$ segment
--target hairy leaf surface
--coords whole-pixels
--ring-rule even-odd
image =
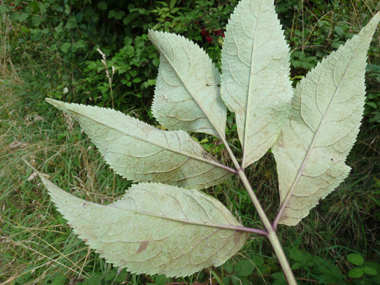
[[[368,48],[374,32],[380,20],[380,16],[378,12],[368,25],[357,35],[326,58],[301,80],[296,89],[292,113],[273,148],[279,177],[281,207],[278,217],[280,223],[288,225],[297,225],[300,220],[308,215],[310,210],[322,199],[335,189],[349,174],[350,168],[345,163],[346,158],[356,139],[358,133],[363,111],[365,88],[364,78]]]
[[[157,120],[163,125],[171,130],[176,130],[181,129],[186,131],[201,132],[224,138],[225,134],[226,116],[226,107],[220,96],[219,90],[220,80],[220,76],[218,71],[206,53],[197,45],[182,36],[173,34],[154,31],[150,30],[148,37],[160,52],[160,63],[154,101],[152,107],[152,111]]]
[[[221,183],[231,175],[228,168],[221,164],[205,151],[201,145],[195,141],[185,131],[163,131],[148,125],[143,122],[112,109],[65,103],[51,99],[45,99],[59,109],[65,112],[77,120],[104,157],[107,163],[120,175],[128,179],[147,182],[151,181],[190,188],[200,189]]]
[[[133,185],[119,201],[105,206],[89,202],[76,197],[61,189],[43,176],[39,174],[58,209],[73,228],[75,233],[110,263],[122,268],[127,267],[128,271],[139,274],[164,274],[168,276],[187,276],[209,266],[219,266],[235,254],[244,245],[250,234],[236,229],[228,229],[232,226],[237,227],[242,226],[225,207],[216,199],[197,190],[179,188],[174,186],[152,183],[144,183]]]
[[[222,80],[221,95],[228,108],[236,113],[237,127],[240,140],[243,146],[243,168],[260,159],[274,143],[289,115],[290,103],[293,93],[289,76],[289,62],[290,58],[289,49],[285,39],[272,1],[252,0],[242,0],[235,10],[227,26],[227,30],[222,53]]]

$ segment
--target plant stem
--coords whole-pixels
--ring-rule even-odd
[[[235,157],[226,140],[223,138],[222,140],[236,168],[238,172],[238,175],[246,189],[261,219],[268,234],[267,236],[272,245],[275,253],[281,266],[286,279],[289,285],[297,285],[297,283],[288,261],[283,250],[276,233],[276,229],[273,227],[263,209],[246,176],[242,167],[240,166]]]
[[[239,168],[238,174],[250,197],[264,225],[264,226],[268,233],[269,233],[271,229],[273,232],[273,230],[272,226],[263,209],[247,178],[243,170]]]
[[[284,252],[280,243],[277,236],[276,231],[272,226],[254,192],[243,170],[239,168],[238,174],[250,197],[265,227],[268,234],[267,236],[271,243],[282,269],[285,276],[289,285],[297,285],[297,283]]]
[[[295,278],[292,270],[286,257],[284,252],[277,235],[274,229],[272,229],[268,234],[268,239],[270,240],[271,244],[281,266],[286,279],[289,285],[297,285],[297,282]]]

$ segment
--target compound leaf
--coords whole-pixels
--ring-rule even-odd
[[[278,136],[282,127],[289,117],[290,103],[293,93],[289,76],[289,62],[290,58],[289,49],[274,8],[273,1],[251,0],[242,0],[235,10],[228,24],[222,52],[222,80],[221,95],[228,108],[236,113],[237,127],[239,138],[243,146],[243,156],[242,167],[244,168],[261,158],[273,144]]]
[[[225,136],[226,117],[226,107],[220,96],[220,76],[218,71],[204,50],[192,42],[182,36],[168,33],[154,31],[150,30],[148,37],[160,52],[160,63],[154,100],[152,107],[152,111],[157,120],[168,129],[173,130],[181,129],[187,131],[200,132],[207,133],[222,138]]]
[[[45,99],[51,104],[75,118],[97,147],[107,162],[119,175],[131,180],[147,182],[151,181],[190,188],[200,189],[221,183],[228,178],[233,170],[228,171],[229,168],[221,164],[205,151],[201,145],[195,141],[185,131],[163,131],[148,125],[143,122],[112,109],[66,103],[51,99]]]
[[[251,234],[238,230],[242,225],[233,216],[227,208],[214,198],[196,190],[154,183],[144,183],[133,185],[119,201],[105,206],[89,202],[76,197],[61,189],[39,173],[39,175],[58,209],[73,228],[75,233],[109,262],[120,268],[127,267],[128,271],[139,274],[164,274],[168,276],[187,276],[209,266],[220,266],[243,246]]]
[[[282,130],[280,135],[273,148],[278,170],[281,208],[276,219],[280,223],[288,225],[297,225],[301,219],[307,216],[309,212],[318,202],[329,194],[348,176],[350,169],[345,163],[346,158],[356,139],[362,117],[365,91],[364,77],[366,65],[367,51],[374,32],[380,20],[380,15],[378,12],[366,27],[357,35],[326,58],[301,80],[296,89],[292,113],[289,120]]]

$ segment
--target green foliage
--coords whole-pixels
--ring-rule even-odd
[[[359,254],[351,254],[347,256],[347,260],[351,260],[359,264],[360,267],[355,267],[351,269],[345,274],[342,273],[342,269],[337,266],[335,261],[328,258],[323,258],[318,255],[314,255],[310,254],[304,250],[300,250],[295,248],[287,249],[291,266],[297,276],[299,285],[316,284],[335,284],[339,285],[352,284],[366,284],[370,285],[380,284],[380,275],[378,271],[380,264],[372,262],[364,262],[364,260]],[[224,285],[237,284],[262,284],[265,280],[268,284],[287,285],[286,279],[279,266],[278,261],[252,253],[247,259],[243,259],[239,261],[235,261],[229,260],[221,267]],[[265,276],[271,275],[272,280],[269,282]]]
[[[42,92],[40,99],[48,95],[53,98],[82,103],[94,103],[100,106],[111,106],[124,110],[132,105],[136,108],[147,108],[153,93],[159,60],[158,54],[146,36],[148,29],[151,28],[184,34],[189,38],[204,44],[216,62],[220,54],[222,30],[229,15],[237,1],[224,2],[202,1],[171,1],[167,3],[163,1],[114,1],[100,2],[95,5],[88,1],[73,0],[62,6],[58,0],[49,0],[42,3],[35,1],[21,4],[20,9],[12,9],[12,4],[3,7],[0,13],[9,12],[15,31],[12,44],[15,63],[24,64],[27,59],[39,60],[43,56],[54,60],[48,70],[38,70],[48,81],[49,88]],[[112,75],[111,85],[105,76],[105,68],[97,51],[98,47],[106,55],[107,67]],[[19,55],[16,51],[21,46],[28,54],[28,58]],[[202,30],[207,31],[207,35],[200,34]],[[65,87],[69,92],[62,92]]]
[[[357,266],[352,268],[351,268],[348,274],[349,277],[355,279],[353,284],[380,284],[380,264],[371,262],[365,262],[364,258],[360,255],[355,253],[347,255],[347,260],[352,264]]]
[[[112,172],[103,164],[99,154],[89,143],[76,123],[73,131],[67,130],[67,121],[44,103],[41,98],[52,95],[73,101],[82,102],[73,85],[85,87],[87,75],[83,70],[87,67],[84,61],[88,59],[104,70],[96,46],[107,52],[107,47],[115,46],[114,41],[121,44],[110,52],[107,61],[123,48],[124,37],[109,37],[108,43],[100,44],[110,35],[97,32],[101,29],[120,36],[119,23],[108,21],[109,10],[100,10],[95,2],[91,4],[97,24],[87,24],[96,34],[73,54],[71,45],[66,55],[61,49],[52,34],[43,34],[39,41],[31,41],[31,31],[38,37],[34,24],[38,24],[40,16],[19,22],[17,18],[6,26],[12,27],[11,37],[7,39],[15,69],[22,81],[0,80],[1,95],[1,102],[10,113],[0,112],[2,133],[0,166],[2,170],[0,203],[2,208],[0,223],[0,234],[7,239],[0,244],[0,281],[6,281],[8,277],[20,275],[27,267],[34,271],[29,280],[38,282],[40,276],[46,276],[46,284],[56,276],[65,276],[56,268],[62,266],[53,261],[44,258],[33,250],[55,258],[69,267],[76,268],[74,264],[67,262],[41,240],[30,233],[35,233],[59,250],[68,245],[62,252],[85,272],[104,274],[103,266],[97,255],[91,252],[86,263],[87,249],[84,244],[74,239],[60,214],[51,206],[44,192],[30,182],[21,183],[31,175],[30,170],[19,171],[23,164],[18,157],[30,153],[39,164],[48,160],[42,167],[44,172],[62,176],[69,183],[64,187],[68,191],[87,191],[82,198],[91,198],[94,203],[100,199],[106,202],[115,194],[120,196],[129,184],[118,177],[112,182]],[[353,170],[347,181],[307,218],[303,221],[301,226],[281,231],[285,245],[299,239],[304,241],[303,246],[311,253],[320,250],[318,256],[331,256],[345,274],[349,271],[344,262],[339,262],[347,249],[335,247],[339,244],[364,253],[370,261],[377,258],[378,245],[375,232],[371,229],[378,226],[379,216],[379,191],[378,127],[379,77],[374,65],[379,66],[378,44],[372,43],[369,54],[371,63],[367,68],[366,83],[369,94],[366,102],[364,126],[359,140],[348,160]],[[304,1],[286,1],[278,0],[276,8],[289,40],[291,34],[294,40],[289,42],[294,53],[301,50],[302,37],[305,43],[305,58],[316,57],[320,60],[334,49],[332,44],[337,33],[334,27],[346,24],[350,26],[349,30],[344,30],[347,39],[359,31],[372,14],[369,9],[376,11],[379,7],[372,9],[371,2],[327,1],[322,0],[308,1],[313,9]],[[217,8],[218,1],[178,1],[174,6],[190,8],[178,16],[188,24],[181,32],[204,47],[218,66],[222,36],[212,32],[224,27],[229,14],[238,1]],[[265,209],[274,209],[279,202],[275,191],[277,184],[273,159],[268,155],[249,170],[249,179],[253,181]],[[216,195],[250,226],[256,227],[257,213],[251,209],[249,197],[233,179],[224,190],[218,187],[208,192]],[[138,115],[148,113],[151,95],[147,92],[140,97],[127,97],[119,108]],[[206,150],[220,157],[225,156],[225,148],[218,140],[208,137],[201,143]],[[124,8],[126,18],[133,13],[134,26],[132,38],[142,35],[138,29],[148,22],[134,20],[143,15]],[[230,113],[227,119],[229,129],[225,131],[231,143],[240,147],[235,135],[236,125]],[[44,11],[48,18],[66,23],[66,16],[57,12],[59,4]],[[128,275],[125,281],[134,284],[154,283],[154,277]],[[192,284],[196,280],[201,283],[208,282],[211,273],[206,270],[197,276],[184,280],[170,280]],[[80,94],[89,99],[85,102],[94,104],[94,98],[102,95],[95,84],[86,90],[92,94]],[[256,250],[271,255],[269,246],[258,247],[256,240],[247,246],[246,251]],[[302,67],[292,67],[292,76],[297,82],[308,71]],[[79,28],[65,30],[65,23],[61,28],[70,35],[65,42],[71,43],[71,36],[80,40]],[[29,144],[26,148],[10,149],[6,147],[16,139]],[[5,5],[0,5],[0,13],[18,12],[5,1]],[[168,17],[161,24],[172,32],[174,20]],[[271,258],[265,258],[266,268],[275,268],[276,261]],[[103,71],[97,79],[100,86],[108,81]],[[91,181],[96,181],[100,185],[98,190],[91,188]],[[51,30],[48,20],[39,25]],[[305,278],[300,270],[295,270],[296,277]],[[119,94],[114,83],[113,88],[116,101]],[[9,88],[13,88],[16,95],[8,96]],[[18,101],[17,105],[9,104],[9,99]],[[85,7],[90,4],[83,0],[80,7]],[[274,281],[266,276],[267,285]],[[116,185],[116,193],[112,192],[112,185]],[[33,120],[42,115],[43,121]],[[157,25],[155,18],[150,26]],[[110,101],[106,101],[106,106],[111,106]],[[104,105],[100,97],[98,104]],[[65,233],[55,231],[57,227]],[[157,3],[153,8],[163,6]],[[79,149],[67,150],[74,146]],[[131,90],[138,94],[141,90]],[[265,283],[261,280],[253,284]],[[65,87],[69,92],[63,94]],[[211,44],[206,37],[211,37]],[[147,4],[140,1],[141,6]],[[20,6],[25,7],[25,1]],[[125,62],[118,60],[121,65]]]
[[[288,38],[292,50],[291,63],[293,68],[292,73],[293,78],[298,79],[296,75],[304,75],[314,67],[316,63],[337,48],[347,40],[351,38],[360,28],[357,24],[366,22],[368,15],[367,7],[365,1],[357,2],[353,5],[349,4],[344,4],[340,1],[325,1],[323,0],[302,2],[293,0],[292,1],[278,0],[276,10],[279,14],[281,21],[287,28],[285,32]],[[380,89],[377,67],[379,64],[380,45],[371,45],[369,52],[370,60],[371,64],[367,66],[367,90],[368,88],[367,104],[365,110],[365,116],[377,126],[380,122],[378,100]],[[373,11],[377,11],[380,7],[375,5]]]
[[[376,90],[376,84],[380,84],[380,65],[373,64],[369,64],[367,67],[368,76],[370,79],[369,88],[366,100],[365,111],[365,115],[366,113],[369,117],[369,122],[373,123],[373,127],[379,127],[380,125],[380,94],[379,90]]]
[[[347,256],[347,260],[353,264],[359,266],[360,266],[364,263],[364,259],[361,255],[357,254],[350,254]]]
[[[54,279],[46,278],[44,284],[55,285],[60,285],[67,284],[67,282],[76,284],[81,285],[97,285],[102,284],[100,285],[117,284],[122,284],[127,278],[127,274],[126,270],[120,270],[116,268],[110,268],[103,272],[93,272],[88,278],[78,277],[69,278],[64,275],[57,275]]]
[[[315,280],[316,279],[324,284],[346,284],[344,280],[347,277],[341,273],[341,269],[334,264],[332,260],[328,259],[324,259],[318,256],[314,256],[308,253],[305,250],[291,249],[289,251],[289,256],[291,260],[292,265],[292,269],[299,271],[300,274],[305,277],[307,283],[307,279]]]
[[[263,273],[265,269],[263,267],[264,263],[264,259],[257,255],[253,255],[248,259],[243,259],[239,261],[234,264],[232,260],[227,261],[222,267],[225,276],[222,281],[224,285],[233,284],[248,284],[256,279],[253,274],[254,272],[258,275]]]
[[[49,0],[42,3],[34,1],[26,3],[17,2],[2,6],[0,13],[8,13],[15,27],[15,32],[11,45],[16,63],[25,63],[25,60],[39,60],[42,56],[61,62],[50,66],[50,70],[39,70],[49,82],[49,88],[45,88],[39,99],[51,94],[55,98],[73,102],[94,103],[100,106],[112,106],[107,80],[104,75],[104,67],[101,63],[97,48],[102,50],[116,70],[112,84],[113,91],[117,94],[114,99],[114,106],[118,109],[126,110],[132,103],[135,107],[147,110],[154,87],[158,62],[158,54],[154,52],[151,43],[141,36],[147,33],[148,28],[181,34],[203,46],[212,59],[219,64],[225,26],[230,15],[238,0],[228,1],[146,1],[103,1],[93,4],[89,1],[74,0],[62,6],[58,0]],[[358,3],[353,7],[349,5],[340,5],[335,2],[321,0],[304,3],[297,1],[287,1],[279,0],[276,8],[282,22],[288,28],[284,31],[290,41],[290,45],[293,50],[291,63],[293,67],[292,76],[303,75],[325,56],[357,32],[364,23],[362,19],[368,19],[365,3]],[[375,95],[369,97],[365,115],[369,116],[372,122],[379,122],[377,100],[379,89],[375,71],[369,71],[370,81]],[[379,47],[372,46],[369,54],[375,57],[379,52]],[[28,53],[28,57],[20,56],[17,51],[20,47]],[[66,86],[70,92],[61,94]],[[356,19],[350,22],[353,13]],[[301,15],[304,15],[304,26]]]

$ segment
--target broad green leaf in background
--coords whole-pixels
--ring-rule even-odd
[[[293,94],[289,74],[290,70],[289,65],[290,56],[287,44],[273,5],[273,1],[250,0],[242,0],[234,11],[228,24],[222,52],[222,81],[221,94],[222,98],[230,110],[236,113],[237,127],[240,140],[243,146],[243,156],[242,167],[244,168],[261,158],[273,144],[279,134],[282,127],[288,118],[291,98]]]
[[[357,254],[356,254],[352,253],[354,254],[350,254],[347,256],[347,260],[353,264],[359,266],[363,265],[364,261],[364,259],[361,255]]]
[[[71,46],[71,44],[69,43],[63,43],[61,46],[61,50],[66,53],[67,53],[69,49]]]
[[[175,0],[171,0],[170,3],[170,9],[173,9],[177,1]]]
[[[22,22],[23,22],[28,18],[29,14],[27,13],[19,13],[18,18],[19,21]]]
[[[250,234],[236,229],[243,226],[233,216],[224,205],[214,198],[197,190],[180,188],[172,186],[154,183],[144,183],[133,185],[119,201],[105,206],[89,202],[76,197],[61,189],[39,173],[39,175],[58,209],[73,228],[75,233],[109,262],[118,267],[127,267],[127,270],[134,273],[161,274],[168,276],[188,276],[208,266],[219,266],[235,254],[246,242]]]
[[[187,131],[208,133],[221,138],[225,137],[226,115],[226,107],[220,96],[220,76],[218,71],[204,50],[192,42],[182,36],[168,33],[158,32],[150,30],[148,37],[160,52],[160,63],[154,101],[152,107],[152,111],[157,120],[168,129],[173,130],[181,129]]]
[[[11,11],[9,9],[9,8],[4,5],[0,6],[0,14],[3,13]]]
[[[42,21],[42,18],[38,16],[36,16],[32,18],[32,22],[35,27],[36,25],[36,27],[41,25]]]
[[[373,267],[369,266],[363,266],[362,268],[364,273],[370,275],[375,276],[373,275],[377,275],[378,272]]]
[[[119,11],[117,12],[113,10],[110,10],[108,16],[110,18],[114,18],[118,20],[122,19],[122,18],[125,14],[125,12],[123,11]]]
[[[75,16],[71,16],[67,21],[66,25],[65,26],[66,29],[73,29],[77,27],[78,26],[76,17]]]
[[[98,8],[102,10],[106,10],[107,9],[107,5],[106,2],[102,1],[98,3]]]
[[[351,278],[359,278],[363,276],[364,274],[363,270],[361,268],[357,267],[354,267],[356,268],[352,268],[348,273],[348,276]]]
[[[255,268],[255,267],[254,263],[250,260],[241,260],[235,265],[234,269],[236,274],[243,277],[248,276],[252,274]]]
[[[72,44],[71,47],[72,52],[76,52],[78,49],[79,48],[83,48],[85,47],[85,43],[84,40],[80,40],[77,42]]]
[[[221,164],[205,151],[201,145],[195,141],[184,131],[162,131],[136,119],[112,109],[65,103],[51,99],[45,99],[51,104],[75,118],[97,147],[107,162],[119,175],[137,182],[146,181],[159,182],[189,188],[201,189],[221,183],[228,178],[233,170]]]
[[[123,19],[124,26],[125,25],[127,25],[133,20],[139,16],[140,16],[140,14],[136,12],[132,13],[129,13],[126,18]]]
[[[293,109],[289,120],[282,130],[281,134],[273,147],[279,178],[281,208],[276,220],[290,226],[298,224],[300,220],[308,215],[310,210],[322,199],[335,189],[349,174],[350,168],[345,163],[346,158],[354,143],[358,133],[363,111],[365,90],[364,76],[365,72],[368,48],[375,30],[380,20],[380,16],[378,12],[366,27],[357,35],[326,58],[301,80],[296,89],[292,105]]]

